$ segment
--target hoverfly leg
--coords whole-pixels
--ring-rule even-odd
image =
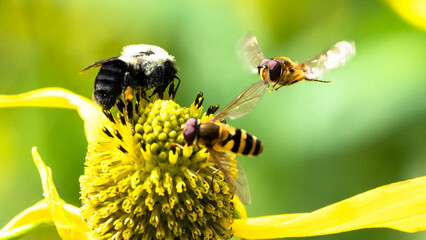
[[[170,145],[174,146],[172,147],[177,147],[182,149],[186,148],[185,147],[177,143],[170,143]]]
[[[274,90],[276,91],[285,85],[282,85],[277,88]]]
[[[274,89],[276,91],[278,89],[275,89],[275,85],[276,86],[278,82],[275,82],[274,84],[269,91],[270,92],[272,92]],[[282,86],[284,86],[282,85],[279,87],[277,88],[280,88]]]
[[[295,81],[287,85],[282,85],[275,89],[275,91],[276,91],[282,87],[285,86],[291,85],[299,81]]]
[[[212,177],[210,185],[213,192],[214,194],[213,182],[214,184],[214,178],[216,174],[221,170],[218,169],[212,172]]]
[[[198,174],[200,170],[208,166],[209,165],[210,155],[209,153],[207,156],[207,160],[206,161],[196,172],[196,174]]]

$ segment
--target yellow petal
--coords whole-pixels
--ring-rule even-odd
[[[426,30],[426,1],[424,0],[387,0],[392,8],[403,18],[407,21],[416,26],[424,30]]]
[[[0,231],[0,239],[7,239],[20,237],[24,236],[28,232],[37,230],[37,228],[42,228],[46,226],[54,226],[55,224],[51,214],[50,213],[50,209],[45,200],[39,202],[20,213],[15,217],[4,227]],[[64,204],[65,209],[68,215],[72,220],[77,219],[75,220],[81,219],[79,208],[73,206],[68,204]]]
[[[63,201],[60,199],[53,182],[50,168],[45,165],[37,151],[35,146],[32,151],[33,158],[41,177],[45,199],[51,215],[58,231],[59,235],[64,239],[90,239],[89,234],[89,230],[87,224],[83,222],[78,208],[73,207],[69,205],[64,206]]]
[[[48,211],[46,202],[44,200],[27,209],[22,212],[12,219],[4,228],[0,230],[0,239],[9,239],[13,237],[23,236],[28,232],[37,228],[46,226],[50,225],[54,225],[51,217]]]
[[[64,89],[58,88],[46,88],[16,95],[0,95],[0,107],[48,107],[65,108],[76,109],[84,121],[86,136],[89,142],[95,137],[98,130],[105,122],[106,118],[99,107],[90,100]]]
[[[236,217],[238,219],[247,218],[247,213],[245,208],[243,204],[239,199],[237,195],[234,195],[233,199],[232,200],[235,209],[233,213]]]
[[[250,239],[260,239],[311,236],[330,234],[366,228],[390,228],[407,232],[414,232],[426,230],[426,177],[422,177],[380,187],[328,206],[310,213],[300,214],[290,214],[266,217],[243,219],[238,219],[234,221],[233,228],[235,237]]]

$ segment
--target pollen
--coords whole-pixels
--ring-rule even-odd
[[[231,201],[233,196],[221,172],[217,171],[213,161],[209,161],[209,165],[205,166],[208,155],[206,149],[198,147],[187,147],[181,132],[181,126],[190,118],[207,117],[202,112],[202,95],[199,95],[194,103],[188,108],[183,108],[171,100],[158,100],[151,102],[144,100],[137,103],[133,119],[127,119],[126,114],[119,111],[116,117],[108,111],[105,113],[110,121],[98,132],[96,141],[89,143],[84,175],[80,177],[82,209],[82,216],[92,230],[92,237],[96,239],[230,239],[232,235],[231,225],[233,221],[232,211],[234,207]]]

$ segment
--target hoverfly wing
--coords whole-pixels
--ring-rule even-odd
[[[246,205],[250,205],[251,203],[251,198],[250,193],[247,176],[246,175],[244,170],[239,162],[238,161],[236,166],[238,173],[237,178],[235,182],[236,188],[236,193],[242,203]]]
[[[117,60],[120,58],[118,57],[111,57],[113,58],[103,59],[105,60],[100,60],[95,62],[89,66],[80,71],[79,74],[83,74],[86,71],[90,69],[95,68],[101,66],[106,63]]]
[[[250,199],[250,195],[247,178],[243,169],[234,156],[230,156],[232,153],[224,152],[218,152],[210,148],[208,153],[211,154],[215,160],[216,166],[223,174],[224,178],[228,185],[231,191],[238,196],[241,202],[246,205],[250,204],[251,200]]]
[[[250,33],[247,33],[247,34],[243,36],[237,44],[237,54],[243,61],[245,66],[244,67],[248,69],[250,72],[258,74],[258,67],[260,64],[265,58],[260,48],[257,40],[255,36]]]
[[[332,46],[329,50],[326,51],[314,58],[304,63],[300,64],[304,70],[308,79],[315,79],[317,78],[326,72],[332,69],[342,66],[356,54],[355,44],[352,40],[351,42],[345,41],[341,41]]]
[[[252,111],[260,101],[267,89],[268,83],[263,80],[261,80],[254,83],[248,87],[240,94],[226,106],[217,114],[211,119],[214,121],[223,119],[227,117],[231,119],[236,119],[246,115]]]

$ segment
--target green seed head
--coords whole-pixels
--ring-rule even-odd
[[[89,143],[84,176],[80,177],[82,208],[82,214],[92,231],[92,236],[98,239],[230,239],[232,235],[231,229],[233,205],[231,201],[233,195],[230,191],[220,171],[214,174],[215,168],[213,161],[209,161],[209,165],[202,168],[207,160],[208,153],[206,149],[196,146],[192,148],[179,148],[185,144],[180,127],[190,118],[200,118],[202,110],[200,99],[189,108],[182,108],[173,101],[157,100],[151,103],[145,101],[140,103],[133,120],[134,133],[128,121],[121,112],[99,131],[97,140]]]

